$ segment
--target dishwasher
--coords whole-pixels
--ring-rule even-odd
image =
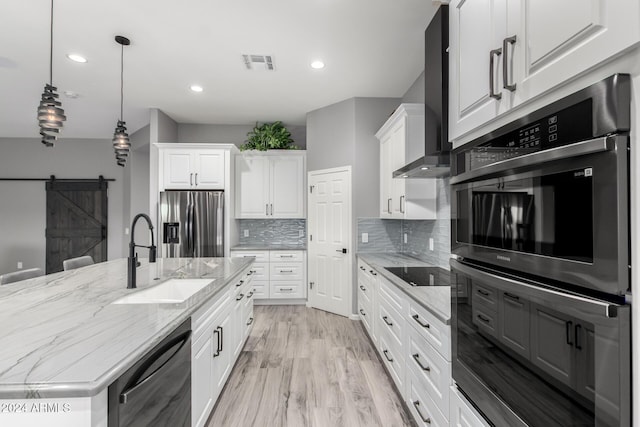
[[[191,320],[187,319],[168,336],[108,387],[108,427],[142,427],[146,426],[161,427],[191,427]]]

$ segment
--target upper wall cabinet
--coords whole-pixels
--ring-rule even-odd
[[[401,104],[375,135],[380,140],[380,218],[413,219],[436,219],[436,179],[413,179],[393,178],[393,172],[424,155],[425,137],[424,104]]]
[[[235,172],[236,184],[235,188],[236,218],[305,218],[305,187],[306,151],[273,150],[266,152],[249,152],[236,156],[235,165]]]
[[[205,190],[212,189],[224,189],[225,185],[225,150],[219,149],[191,149],[170,148],[162,150],[161,154],[162,168],[163,172],[161,178],[164,189],[201,189]]]
[[[489,0],[482,2],[463,0],[453,0],[450,9],[450,45],[449,56],[451,76],[450,93],[449,136],[454,140],[519,105],[523,104],[604,63],[640,41],[640,26],[637,21],[640,14],[640,3],[636,0],[564,0],[560,2],[549,0]]]

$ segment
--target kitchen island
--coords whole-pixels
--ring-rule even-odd
[[[47,426],[106,425],[106,392],[108,385],[204,304],[213,300],[250,266],[254,259],[203,258],[193,259],[161,259],[151,264],[144,260],[137,271],[137,289],[127,289],[127,259],[121,259],[97,264],[80,269],[57,273],[0,287],[0,425],[37,425],[33,420]],[[112,304],[117,300],[172,278],[190,278],[211,279],[211,283],[181,303],[159,304]]]

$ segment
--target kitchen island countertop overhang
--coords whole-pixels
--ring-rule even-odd
[[[66,271],[0,287],[0,399],[92,397],[96,395],[206,302],[215,297],[253,262],[253,258],[165,258],[151,264],[144,260],[138,270],[138,289],[126,289],[127,277],[127,259],[120,259],[96,264],[81,269]],[[170,279],[211,279],[211,283],[181,303],[143,304],[112,304],[117,300],[134,292],[142,291]]]

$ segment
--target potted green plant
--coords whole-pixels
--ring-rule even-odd
[[[297,149],[298,147],[293,144],[290,131],[279,121],[271,123],[265,123],[261,125],[256,124],[252,131],[248,132],[246,142],[239,147],[241,151],[248,150],[254,150],[265,151],[271,149]]]

